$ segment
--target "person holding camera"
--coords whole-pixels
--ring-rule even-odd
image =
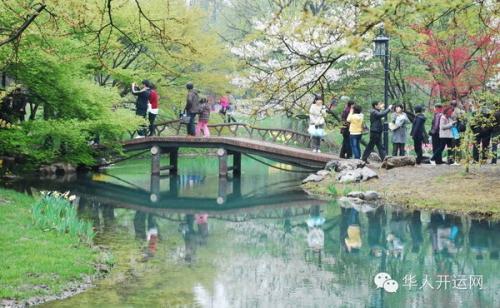
[[[151,91],[150,87],[150,83],[148,80],[144,80],[140,83],[142,84],[142,88],[137,87],[136,83],[132,83],[131,91],[133,95],[137,96],[136,106],[136,115],[141,117],[146,118],[148,111],[148,107],[149,99]],[[135,138],[140,138],[145,137],[146,133],[146,127],[141,127],[137,132],[138,136]]]
[[[372,104],[372,109],[370,112],[370,137],[369,142],[364,151],[362,159],[363,161],[367,162],[369,156],[376,146],[378,150],[381,161],[385,158],[387,149],[384,149],[382,142],[382,135],[384,128],[383,119],[390,111],[393,105],[391,105],[386,109],[384,111],[385,104],[382,102],[374,101]]]

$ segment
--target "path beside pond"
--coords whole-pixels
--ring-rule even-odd
[[[380,169],[378,165],[368,165],[378,173],[380,178],[359,184],[348,185],[347,190],[374,190],[380,192],[387,201],[408,208],[442,210],[452,213],[467,214],[500,219],[500,167],[496,165],[473,166],[470,173],[465,175],[463,166],[455,166],[441,165],[437,166],[423,165],[412,167],[395,168],[390,170]],[[331,178],[319,183],[308,183],[304,186],[308,191],[328,196],[328,187],[334,184],[342,191],[344,185],[336,183]]]

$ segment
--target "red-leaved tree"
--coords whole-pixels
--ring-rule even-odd
[[[425,37],[424,41],[416,46],[416,53],[426,66],[431,75],[431,79],[413,78],[409,80],[431,88],[431,96],[438,97],[443,101],[462,98],[468,96],[472,91],[486,88],[487,82],[499,73],[500,49],[500,44],[493,31],[478,35],[468,35],[467,29],[455,30],[449,33],[435,33],[430,29],[419,29],[419,33]]]

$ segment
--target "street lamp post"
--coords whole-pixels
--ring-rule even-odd
[[[385,33],[384,28],[380,28],[380,31],[378,35],[373,41],[375,45],[374,54],[376,56],[383,57],[384,73],[384,103],[387,109],[388,103],[388,90],[389,68],[389,37]],[[384,119],[383,141],[386,154],[388,153],[388,127],[387,116],[385,116]]]

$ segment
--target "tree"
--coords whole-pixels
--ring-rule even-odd
[[[424,42],[417,45],[421,59],[426,65],[432,78],[430,81],[419,80],[421,83],[426,84],[430,87],[434,96],[440,97],[442,101],[446,101],[468,97],[473,91],[486,88],[487,83],[490,79],[498,74],[498,65],[500,61],[500,45],[494,34],[490,31],[476,35],[470,34],[464,28],[442,33],[437,33],[429,29],[423,29],[419,31],[424,37]]]
[[[231,58],[227,57],[228,51],[215,33],[207,32],[206,14],[197,8],[188,6],[183,0],[153,0],[149,2],[121,0],[89,1],[69,0],[65,1],[48,0],[39,5],[30,0],[17,1],[1,0],[0,5],[2,16],[0,23],[0,72],[19,87],[30,107],[30,121],[17,125],[3,125],[0,129],[0,155],[13,155],[34,165],[61,160],[90,165],[95,151],[87,145],[98,138],[101,144],[116,149],[122,137],[128,130],[134,130],[143,120],[135,117],[131,110],[119,108],[124,102],[136,100],[128,94],[131,82],[149,79],[156,83],[160,92],[163,110],[170,114],[175,106],[183,104],[186,81],[193,81],[202,90],[221,93],[227,88],[228,77],[232,69]],[[16,124],[19,117],[14,115],[16,109],[10,108],[13,96],[19,94],[11,89],[0,89],[1,105],[0,118]]]

